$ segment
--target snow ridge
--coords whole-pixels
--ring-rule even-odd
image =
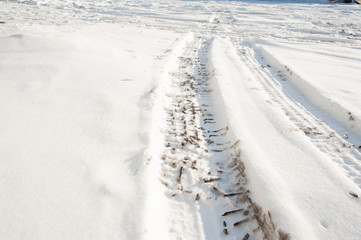
[[[281,64],[266,52],[262,49],[255,46],[251,47],[244,43],[235,43],[233,44],[238,47],[238,55],[247,65],[252,72],[254,76],[256,76],[264,90],[269,94],[272,100],[272,104],[276,104],[295,126],[292,130],[299,131],[306,135],[319,150],[328,155],[330,159],[344,170],[345,175],[349,178],[361,189],[361,154],[350,140],[352,132],[348,130],[348,134],[341,132],[339,122],[331,125],[328,123],[336,121],[324,112],[325,121],[315,116],[315,113],[320,112],[302,93],[293,86],[293,81],[289,81],[293,76],[292,70]],[[314,96],[319,96],[319,94],[314,94]],[[293,95],[293,98],[288,97]],[[332,125],[337,127],[332,128]],[[294,98],[297,97],[298,101]]]

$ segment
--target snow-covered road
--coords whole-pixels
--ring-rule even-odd
[[[23,0],[13,1],[0,1],[0,239],[256,239],[361,239],[361,203],[361,26],[361,8],[357,5],[333,5],[320,1],[167,1]]]

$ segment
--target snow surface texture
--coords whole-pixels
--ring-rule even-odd
[[[361,239],[361,149],[361,8],[357,5],[329,4],[325,1],[155,1],[9,0],[0,3],[0,239],[256,239]]]

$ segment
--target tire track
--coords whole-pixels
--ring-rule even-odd
[[[166,188],[166,194],[173,204],[172,210],[176,220],[172,225],[183,226],[179,229],[171,230],[177,234],[181,234],[186,238],[196,238],[217,239],[230,237],[244,239],[289,239],[288,235],[277,229],[270,212],[264,212],[260,206],[252,201],[250,192],[247,188],[246,170],[241,158],[240,141],[234,138],[229,127],[219,123],[217,115],[212,103],[213,101],[211,80],[214,73],[209,69],[207,56],[212,39],[204,39],[196,36],[192,41],[188,41],[182,52],[176,56],[176,66],[170,70],[168,80],[162,84],[164,90],[161,103],[164,111],[161,126],[163,126],[164,140],[160,156],[154,156],[161,159],[161,172],[160,181]],[[184,215],[185,211],[193,211],[191,217]]]
[[[292,70],[287,67],[284,69],[274,69],[271,63],[265,61],[261,54],[256,49],[247,46],[237,41],[232,41],[238,50],[238,54],[257,78],[263,89],[268,93],[272,100],[272,104],[278,105],[289,119],[295,124],[296,128],[292,129],[294,131],[299,131],[309,138],[312,143],[321,151],[329,156],[329,158],[344,170],[346,176],[349,178],[361,189],[361,153],[357,150],[353,144],[349,142],[347,132],[342,135],[321,119],[317,118],[314,113],[321,112],[288,81],[292,74]],[[321,113],[326,118],[331,118],[325,113]],[[295,98],[299,99],[299,103]],[[334,121],[332,118],[330,121]]]

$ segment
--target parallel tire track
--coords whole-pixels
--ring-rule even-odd
[[[245,239],[252,237],[256,239],[289,239],[288,235],[277,229],[270,212],[264,213],[259,205],[252,201],[250,192],[246,187],[246,170],[241,158],[240,141],[233,138],[228,125],[221,126],[217,120],[217,114],[213,108],[212,87],[211,80],[214,74],[207,66],[207,54],[212,40],[198,37],[186,44],[183,53],[177,57],[177,66],[169,72],[168,82],[163,83],[165,89],[162,98],[165,119],[163,124],[164,140],[162,153],[159,157],[162,163],[160,181],[165,185],[167,196],[173,201],[193,206],[200,216],[203,234],[199,235],[209,239],[224,237],[235,237]],[[188,226],[183,222],[182,226]]]

